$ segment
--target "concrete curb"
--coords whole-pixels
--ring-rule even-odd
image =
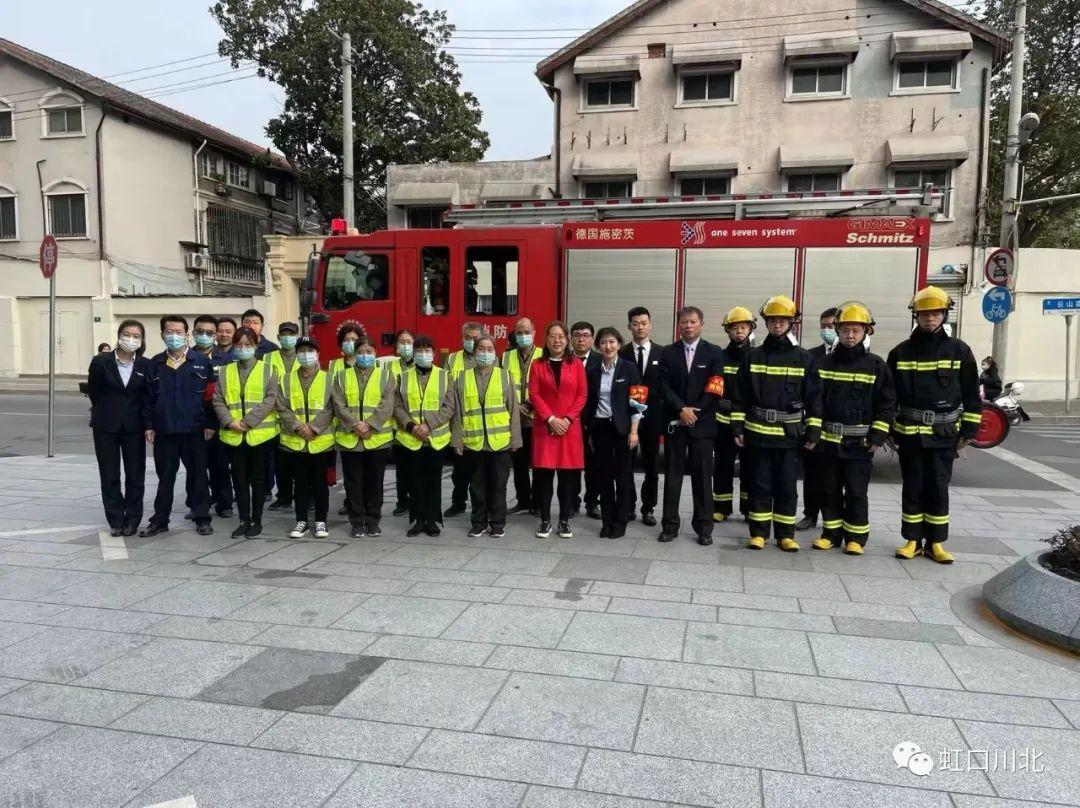
[[[1038,639],[1080,654],[1080,584],[1048,570],[1039,561],[1047,552],[1040,550],[1032,553],[984,583],[982,591],[988,607],[1002,621],[1013,628]]]

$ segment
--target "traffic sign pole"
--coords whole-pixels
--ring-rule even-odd
[[[58,261],[58,246],[54,237],[47,233],[42,240],[39,250],[39,267],[44,277],[49,280],[49,355],[47,421],[47,458],[54,458],[55,387],[55,349],[56,327],[56,272]]]
[[[1072,345],[1071,330],[1074,314],[1065,315],[1066,329],[1065,366],[1065,412],[1069,414],[1071,401],[1070,399],[1071,371],[1072,358],[1071,353]]]

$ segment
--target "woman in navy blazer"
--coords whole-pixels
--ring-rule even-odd
[[[635,363],[618,356],[623,340],[617,329],[605,326],[597,334],[596,344],[603,360],[587,372],[588,396],[583,418],[596,459],[597,486],[599,491],[602,526],[600,536],[614,539],[623,537],[632,511],[634,488],[632,465],[632,451],[638,446],[638,423],[641,417],[630,405],[630,389],[641,384],[641,376]]]
[[[118,340],[114,351],[98,354],[91,361],[88,372],[87,393],[91,403],[91,425],[99,471],[102,499],[107,520],[113,536],[130,536],[135,534],[142,518],[146,454],[144,410],[149,362],[143,355],[145,343],[145,328],[137,320],[124,320],[117,331]],[[126,485],[121,487],[121,460]]]

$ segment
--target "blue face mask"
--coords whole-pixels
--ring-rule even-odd
[[[472,338],[465,338],[462,343],[463,347],[466,352],[471,354],[473,352],[475,345],[475,340]]]
[[[316,352],[308,351],[297,353],[297,362],[303,367],[308,367],[317,366],[318,362],[318,355]]]
[[[534,343],[534,334],[530,333],[515,334],[516,343],[519,347],[526,348],[532,347]]]
[[[415,354],[415,364],[419,367],[425,369],[432,367],[434,358],[433,353],[424,351]]]
[[[475,354],[475,359],[478,366],[485,367],[490,367],[494,365],[496,361],[496,356],[494,352],[479,352]]]
[[[398,343],[397,348],[397,354],[401,357],[407,360],[413,356],[413,345],[410,343]]]
[[[165,346],[171,351],[176,351],[187,345],[187,340],[186,336],[178,334],[164,334],[163,339]]]
[[[828,345],[833,345],[837,339],[837,334],[835,330],[831,328],[820,329],[820,336],[823,342]]]
[[[233,350],[233,354],[235,358],[241,361],[247,361],[253,359],[255,356],[255,347],[235,347]]]
[[[365,369],[373,368],[376,362],[376,358],[374,354],[361,354],[356,356],[356,363],[358,367]]]
[[[279,342],[282,349],[289,350],[294,350],[298,340],[298,336],[294,335],[279,335]]]
[[[214,335],[200,334],[195,334],[195,343],[198,348],[203,349],[210,348],[216,344],[216,338]]]
[[[344,354],[350,356],[355,353],[355,341],[351,340],[348,340],[342,343],[341,347]]]

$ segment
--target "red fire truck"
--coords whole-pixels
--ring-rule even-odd
[[[929,210],[940,205],[946,194],[929,189],[910,191],[896,189],[806,194],[613,200],[549,200],[511,203],[502,207],[462,206],[446,214],[453,228],[385,230],[363,235],[347,234],[342,221],[310,261],[303,308],[310,333],[319,341],[324,359],[339,355],[334,334],[341,323],[354,320],[376,339],[382,353],[392,353],[396,330],[432,335],[441,353],[458,349],[462,322],[475,319],[496,337],[502,351],[518,317],[528,316],[541,328],[549,319],[588,320],[598,328],[612,324],[625,332],[627,309],[642,304],[652,311],[655,340],[666,341],[675,338],[675,311],[682,305],[696,305],[706,313],[705,337],[723,343],[722,315],[735,304],[756,310],[769,295],[791,294],[814,325],[803,330],[804,344],[817,344],[816,313],[853,297],[870,304],[878,325],[872,342],[882,355],[911,331],[908,304],[913,291],[925,284],[930,238]]]

